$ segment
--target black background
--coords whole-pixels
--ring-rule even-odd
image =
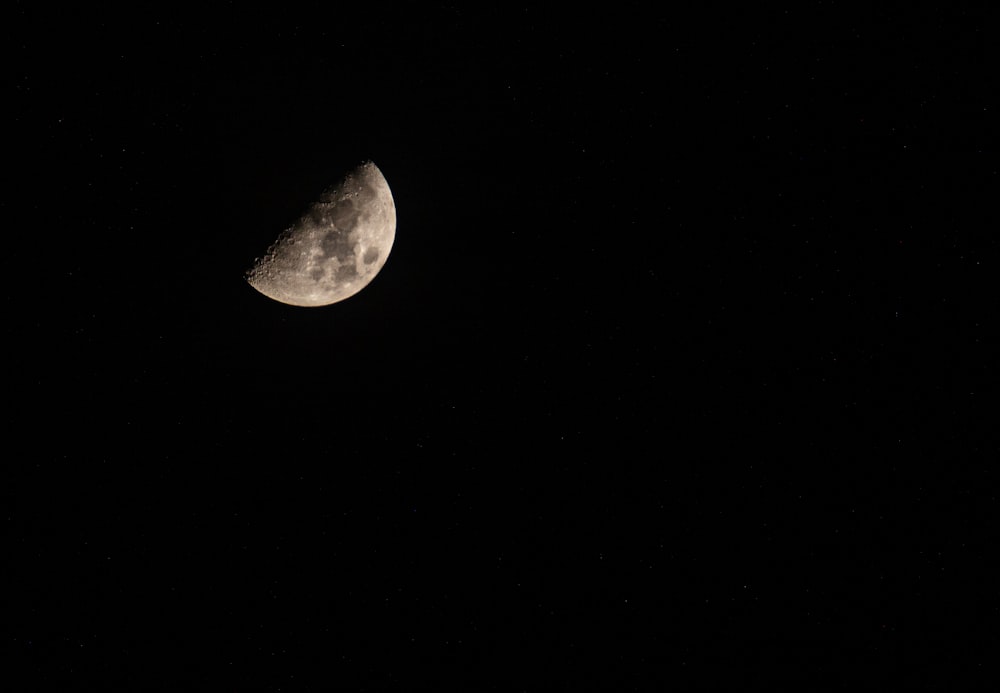
[[[592,10],[339,7],[109,10],[15,7],[5,12],[5,287],[8,429],[3,476],[3,650],[38,689],[225,690],[513,690],[646,689],[703,684],[934,685],[995,678],[997,495],[993,425],[997,175],[994,18],[897,4],[874,11],[816,2],[681,12],[626,4]],[[312,310],[276,304],[249,288],[242,273],[324,188],[365,158],[378,164],[393,190],[399,221],[391,258],[373,283],[350,301]]]

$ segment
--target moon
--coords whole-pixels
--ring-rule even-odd
[[[394,241],[396,224],[395,204],[387,182],[379,169],[370,160],[353,169],[337,184],[324,191],[295,224],[281,233],[263,257],[258,258],[245,277],[252,287],[269,298],[290,305],[308,307],[329,305],[353,296],[370,283],[385,264]]]

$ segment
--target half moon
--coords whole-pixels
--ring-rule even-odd
[[[372,162],[366,162],[347,174],[340,183],[323,192],[319,198],[293,226],[285,230],[246,274],[246,279],[253,288],[272,299],[290,305],[309,307],[328,305],[348,298],[367,286],[384,266],[394,241],[396,220],[394,200],[384,176]]]

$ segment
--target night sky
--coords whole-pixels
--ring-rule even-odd
[[[669,686],[942,686],[996,679],[998,488],[996,417],[997,110],[996,18],[942,8],[852,9],[827,1],[747,9],[655,10],[627,3],[566,13],[534,7],[378,6],[117,10],[40,8],[25,2],[4,10],[4,236],[5,450],[0,475],[0,659],[11,682],[24,675],[29,690],[669,690]],[[271,301],[245,283],[243,273],[329,184],[370,158],[391,185],[399,222],[385,269],[357,296],[325,308],[298,308]]]

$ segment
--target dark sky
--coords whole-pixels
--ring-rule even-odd
[[[949,9],[850,9],[828,1],[744,9],[654,10],[631,4],[565,13],[537,8],[314,6],[304,9],[41,9],[23,2],[4,12],[4,187],[8,445],[0,481],[3,527],[2,645],[40,690],[581,690],[599,681],[615,691],[726,683],[769,685],[939,684],[996,677],[995,658],[969,632],[1000,626],[990,563],[997,537],[995,402],[997,110],[995,18]],[[393,191],[399,223],[390,259],[375,281],[351,300],[302,310],[270,301],[245,284],[242,273],[324,188],[367,158],[378,164]]]

